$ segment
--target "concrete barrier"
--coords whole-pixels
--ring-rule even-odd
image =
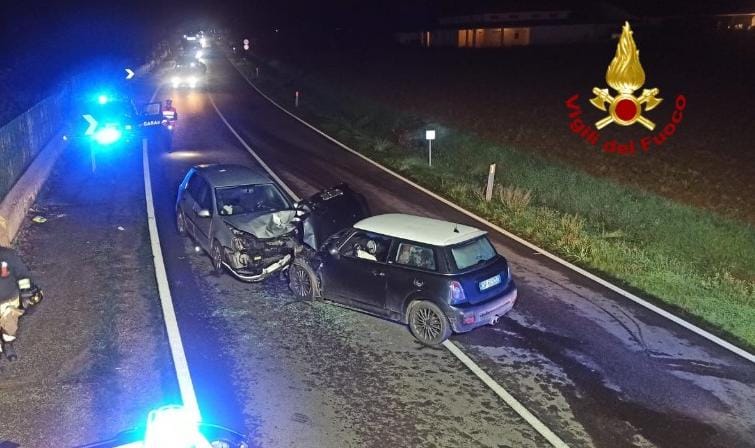
[[[59,131],[44,147],[0,203],[0,245],[9,246],[16,236],[22,224],[28,209],[33,203],[48,177],[57,160],[69,143],[63,140],[63,131]]]

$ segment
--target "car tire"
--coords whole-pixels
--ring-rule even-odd
[[[318,276],[312,268],[307,260],[298,256],[293,261],[288,269],[289,279],[289,287],[292,292],[298,299],[305,300],[316,300],[320,295],[320,286]]]
[[[179,208],[176,212],[176,226],[178,234],[183,237],[187,236],[186,222],[185,217],[183,213]]]
[[[409,308],[407,321],[412,335],[420,342],[425,345],[434,346],[438,345],[445,341],[452,333],[449,321],[442,310],[435,304],[429,301],[421,300],[412,303]]]
[[[212,272],[219,275],[223,273],[223,268],[222,245],[216,240],[214,240],[211,246],[210,253],[212,264]]]

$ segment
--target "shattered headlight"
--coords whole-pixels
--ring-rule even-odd
[[[234,228],[230,227],[231,232],[233,236],[232,239],[232,246],[235,251],[241,251],[247,249],[249,245],[247,241],[251,236],[247,233]]]

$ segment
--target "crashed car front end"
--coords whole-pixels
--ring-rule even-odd
[[[293,219],[294,213],[290,211],[280,211],[257,218],[252,222],[247,223],[243,226],[245,230],[241,230],[233,223],[226,223],[231,234],[230,244],[224,246],[224,265],[234,276],[240,280],[248,282],[259,282],[288,267],[296,253],[302,247],[299,243],[299,231]]]

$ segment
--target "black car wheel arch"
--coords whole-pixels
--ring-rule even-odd
[[[408,308],[407,317],[407,323],[412,334],[423,344],[432,346],[439,345],[451,335],[452,331],[450,324],[444,312],[435,303],[425,300],[419,300],[411,303]]]

